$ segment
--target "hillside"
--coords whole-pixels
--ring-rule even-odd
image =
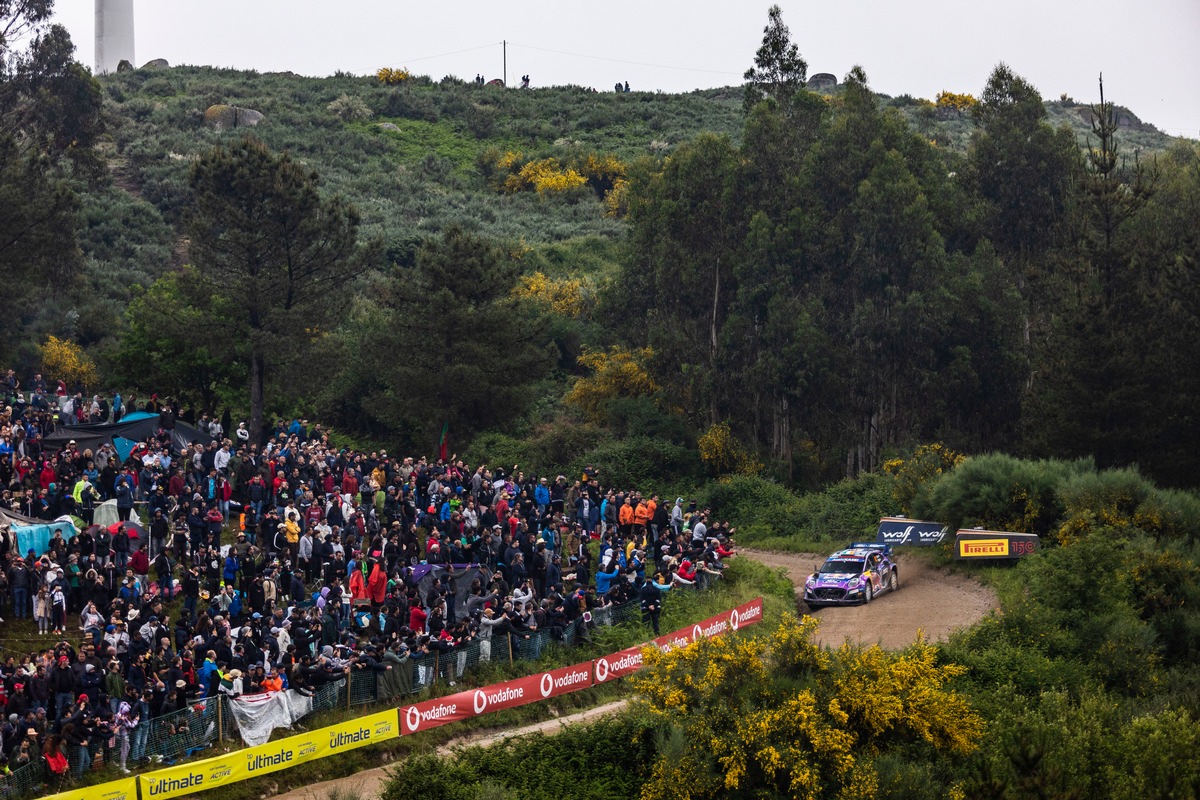
[[[199,67],[179,67],[161,70],[143,69],[102,77],[113,139],[105,151],[116,188],[86,198],[90,233],[83,242],[97,283],[147,282],[183,253],[174,249],[171,227],[188,201],[186,177],[192,158],[214,144],[240,136],[241,129],[214,130],[204,124],[204,110],[219,103],[256,110],[266,116],[252,131],[275,150],[288,149],[318,172],[327,191],[345,194],[363,213],[365,233],[382,235],[399,261],[414,240],[454,223],[492,239],[541,245],[588,237],[592,257],[607,260],[625,225],[606,216],[596,198],[576,195],[549,201],[532,193],[502,194],[488,186],[478,164],[485,151],[520,152],[527,156],[568,158],[579,153],[611,154],[624,162],[663,155],[704,131],[740,139],[744,119],[740,86],[684,94],[591,92],[580,87],[556,87],[522,91],[416,77],[405,86],[385,86],[372,77],[307,78],[288,73],[259,73]],[[879,97],[883,106],[897,108],[920,133],[954,151],[964,151],[973,128],[968,115],[943,112],[912,97]],[[1163,151],[1173,141],[1120,109],[1127,150]],[[1051,125],[1067,125],[1082,142],[1090,132],[1087,107],[1068,100],[1046,103]],[[563,260],[551,250],[550,265]],[[841,85],[829,91],[837,98]]]

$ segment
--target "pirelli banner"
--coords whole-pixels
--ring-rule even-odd
[[[1018,533],[997,531],[986,531],[974,529],[963,529],[956,533],[954,554],[956,558],[966,560],[999,560],[1018,559],[1033,553],[1039,548],[1039,537],[1035,534]]]
[[[158,770],[138,777],[141,800],[172,798],[189,795],[289,768],[298,764],[336,755],[343,752],[395,738],[400,735],[396,710],[389,710],[324,728],[216,757]]]

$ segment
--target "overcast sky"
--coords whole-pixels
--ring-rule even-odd
[[[739,83],[760,42],[770,2],[649,0],[482,2],[398,2],[394,0],[191,0],[135,0],[137,65],[158,57],[176,64],[198,64],[324,76],[339,70],[367,74],[382,66],[407,66],[418,74],[502,77],[505,38],[510,83],[529,73],[534,86],[572,83],[609,90],[618,79],[635,90],[679,91]],[[941,89],[979,94],[991,69],[1001,60],[1036,85],[1047,99],[1066,93],[1080,101],[1097,100],[1097,75],[1104,72],[1106,96],[1168,133],[1200,138],[1200,0],[908,0],[831,0],[812,2],[779,1],[793,36],[812,73],[831,72],[840,78],[855,64],[863,65],[876,91],[933,98]],[[56,0],[56,19],[69,29],[82,62],[94,67],[94,0]]]

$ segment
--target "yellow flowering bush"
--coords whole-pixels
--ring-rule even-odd
[[[965,456],[952,450],[941,443],[921,444],[908,459],[896,458],[885,461],[882,466],[883,471],[894,478],[893,494],[900,512],[906,515],[911,514],[914,499],[945,474],[951,471],[965,460]]]
[[[970,94],[964,94],[942,91],[936,96],[936,105],[939,110],[956,112],[960,114],[970,111],[977,103],[976,98]]]
[[[48,378],[61,380],[70,387],[80,385],[85,388],[95,386],[100,382],[95,364],[80,346],[68,339],[59,339],[51,334],[41,348],[42,362],[42,371]]]
[[[830,653],[812,641],[818,621],[786,614],[772,633],[753,637],[734,635],[702,640],[664,654],[651,647],[642,655],[647,668],[631,679],[645,711],[676,730],[670,747],[659,750],[641,797],[646,800],[686,797],[698,800],[731,796],[804,798],[874,797],[880,787],[871,759],[885,748],[927,743],[959,756],[973,752],[983,733],[982,717],[945,683],[966,671],[957,665],[937,665],[935,648],[920,644],[902,653],[846,646]]]
[[[587,181],[582,174],[571,168],[562,166],[556,157],[527,162],[515,175],[510,175],[505,181],[505,190],[509,193],[532,189],[542,196],[552,193],[564,192],[585,185]]]
[[[578,363],[589,371],[589,375],[578,378],[565,399],[566,403],[579,407],[591,420],[602,421],[607,402],[618,397],[642,397],[651,395],[658,391],[658,386],[646,367],[653,356],[652,348],[630,349],[614,345],[610,350],[586,350],[578,357]]]
[[[623,178],[619,178],[615,181],[611,190],[604,196],[603,203],[605,210],[605,215],[612,218],[623,218],[628,214],[629,206],[629,181]]]
[[[513,291],[517,296],[535,303],[557,315],[570,318],[577,318],[583,315],[585,303],[583,281],[579,278],[554,280],[539,271],[531,275],[522,276]]]
[[[411,72],[405,67],[398,69],[387,67],[382,67],[376,72],[376,76],[380,83],[387,85],[403,84],[411,79]]]
[[[735,437],[728,423],[722,422],[711,426],[698,440],[698,447],[702,462],[715,475],[737,474],[742,475],[755,475],[762,471],[763,465],[754,458]]]
[[[494,148],[490,148],[479,156],[477,163],[484,177],[496,191],[507,194],[534,190],[541,196],[569,191],[587,185],[604,201],[618,184],[625,181],[626,165],[614,156],[589,153],[560,158],[528,159],[519,151],[502,152]]]

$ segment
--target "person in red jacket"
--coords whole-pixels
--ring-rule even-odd
[[[149,572],[150,564],[145,545],[132,552],[128,563],[130,568],[140,577],[145,578]]]
[[[414,604],[410,610],[409,615],[409,627],[414,633],[419,635],[424,632],[427,620],[427,614],[419,604]]]
[[[342,482],[342,493],[353,496],[358,493],[359,482],[353,471],[348,468],[344,474]]]

